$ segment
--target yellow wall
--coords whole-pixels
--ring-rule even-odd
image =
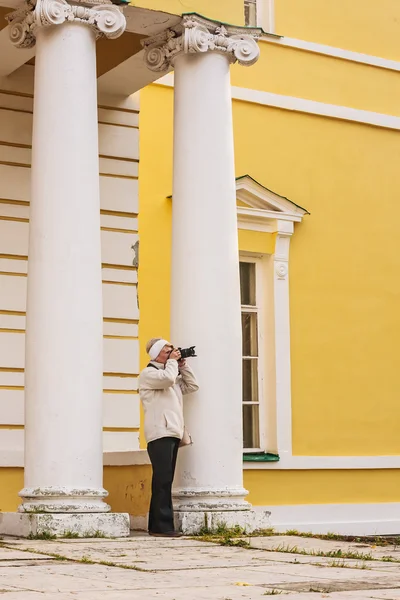
[[[396,425],[400,416],[397,394],[397,377],[394,366],[400,332],[400,319],[397,307],[400,294],[400,256],[397,249],[397,223],[400,217],[400,209],[392,192],[400,186],[398,164],[400,153],[400,138],[395,131],[248,104],[243,102],[233,102],[237,175],[248,173],[271,189],[288,197],[311,212],[296,229],[291,245],[291,310],[293,437],[294,453],[308,455],[348,455],[395,454],[400,452],[400,441]],[[144,91],[142,99],[141,232],[141,262],[140,287],[142,363],[146,360],[143,351],[144,342],[150,335],[169,335],[170,217],[170,201],[165,198],[171,191],[172,127],[172,90],[151,85]]]
[[[289,37],[311,41],[368,54],[396,60],[400,59],[399,31],[400,13],[400,3],[395,0],[275,0],[276,31],[280,34]]]
[[[400,315],[398,308],[400,293],[400,255],[398,251],[398,225],[400,210],[395,194],[400,185],[400,139],[398,132],[292,112],[235,102],[234,111],[237,173],[248,173],[271,189],[288,197],[311,212],[296,229],[291,244],[290,282],[292,375],[293,441],[295,454],[317,455],[400,454],[400,441],[397,424],[400,417],[396,363],[400,336]]]
[[[400,418],[396,365],[400,335],[398,226],[400,210],[395,194],[400,185],[400,139],[398,131],[234,101],[233,108],[237,176],[248,174],[272,190],[287,197],[310,211],[301,224],[296,224],[290,252],[290,295],[293,451],[295,455],[339,456],[400,454],[400,440],[396,426]],[[151,335],[169,335],[169,304],[171,201],[165,198],[172,192],[172,89],[151,85],[142,92],[141,132],[140,203],[141,260],[139,293],[141,312],[140,330],[142,367],[146,360],[143,345]],[[232,82],[238,86],[399,116],[400,83],[397,73],[262,42],[260,61],[250,69],[232,67]],[[379,1],[380,13],[375,20],[373,13],[379,3],[374,0],[339,0],[333,4],[315,0],[276,0],[278,31],[291,36],[394,58],[393,24],[400,9],[390,0]],[[245,470],[245,485],[250,491],[249,501],[259,505],[349,502],[400,502],[397,470],[285,471],[275,470]],[[273,236],[239,230],[240,250],[269,253],[273,251]],[[366,24],[361,32],[357,20]],[[308,18],[299,18],[299,11],[303,11]],[[334,10],[342,17],[331,17]],[[345,7],[347,18],[339,12]],[[378,36],[374,30],[381,24]]]
[[[185,13],[196,12],[211,19],[217,20],[238,25],[244,25],[244,15],[243,0],[209,0],[132,0],[131,5],[153,10],[162,11],[179,15]]]
[[[21,502],[21,498],[18,496],[18,492],[24,488],[24,472],[22,468],[10,468],[0,467],[0,512],[15,512]]]
[[[104,487],[110,493],[106,501],[111,505],[112,512],[126,512],[135,516],[144,516],[148,513],[151,485],[151,468],[148,464],[138,466],[110,467],[104,467]],[[18,493],[23,488],[24,480],[24,472],[22,468],[4,468],[0,469],[0,512],[15,512],[21,502]]]
[[[244,487],[251,491],[246,500],[257,506],[300,504],[365,503],[400,502],[400,479],[398,470],[349,470],[307,471],[299,470],[295,471],[277,470],[270,471],[248,470],[244,472]]]
[[[283,46],[269,42],[260,42],[261,58],[252,68],[245,68],[236,64],[232,69],[232,85],[322,102],[395,115],[400,115],[400,78],[398,72],[317,54]]]
[[[150,465],[139,465],[135,466],[104,467],[104,487],[110,493],[106,500],[111,506],[113,512],[126,512],[134,516],[146,516],[149,508],[151,489],[151,481],[152,473]]]

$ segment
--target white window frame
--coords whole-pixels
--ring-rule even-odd
[[[248,24],[246,23],[247,26],[253,26],[253,27],[258,25],[258,12],[260,1],[261,0],[244,0],[243,4],[244,14],[245,12],[246,6],[250,5],[254,5],[256,12],[256,23],[253,24],[249,23]]]
[[[266,337],[262,350],[264,354],[262,371],[267,375],[263,379],[263,414],[264,442],[263,452],[279,453],[280,458],[279,462],[263,463],[262,468],[279,468],[292,462],[292,417],[291,394],[290,331],[289,296],[289,252],[290,240],[294,230],[294,224],[301,222],[307,211],[284,197],[273,192],[247,175],[236,179],[236,195],[241,204],[237,206],[238,224],[239,229],[275,234],[273,254],[248,252],[246,254],[258,258],[262,261],[263,301],[263,319],[261,327]],[[260,468],[260,463],[246,463],[246,468]]]
[[[251,256],[246,253],[240,253],[239,262],[255,264],[255,291],[256,289],[255,305],[241,305],[241,312],[257,313],[257,345],[258,349],[257,358],[258,392],[259,420],[259,431],[260,447],[243,449],[243,453],[251,453],[264,451],[267,443],[266,428],[266,404],[264,380],[265,365],[264,346],[264,334],[265,330],[264,323],[264,308],[265,306],[263,288],[262,265],[262,260],[258,257]]]
[[[275,0],[257,0],[257,25],[263,28],[266,33],[275,33]]]
[[[266,33],[275,33],[275,0],[255,0],[257,17],[257,21],[256,25],[263,28]]]

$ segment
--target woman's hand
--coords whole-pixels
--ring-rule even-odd
[[[169,358],[175,360],[180,361],[181,359],[181,354],[179,350],[174,348],[171,353]]]
[[[184,368],[186,365],[186,359],[181,359],[178,361],[178,365],[180,368]]]

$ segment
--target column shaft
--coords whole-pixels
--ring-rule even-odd
[[[102,512],[110,509],[101,499],[106,493],[102,486],[102,305],[96,65],[95,33],[93,28],[78,22],[40,28],[37,32],[33,132],[32,183],[30,225],[27,308],[25,420],[25,488],[20,494],[24,500],[21,511],[40,510],[52,512]]]
[[[237,220],[229,57],[217,52],[182,54],[175,59],[174,157],[173,203],[171,327],[173,343],[181,345],[197,345],[198,359],[192,359],[200,385],[199,392],[185,400],[185,420],[194,440],[194,446],[180,453],[176,490],[176,505],[179,510],[247,509],[242,472],[242,428],[241,323]]]

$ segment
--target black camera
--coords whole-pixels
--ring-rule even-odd
[[[178,348],[181,354],[181,359],[185,359],[191,357],[195,357],[197,356],[195,352],[195,346],[192,346],[192,347],[181,349],[183,348]]]

